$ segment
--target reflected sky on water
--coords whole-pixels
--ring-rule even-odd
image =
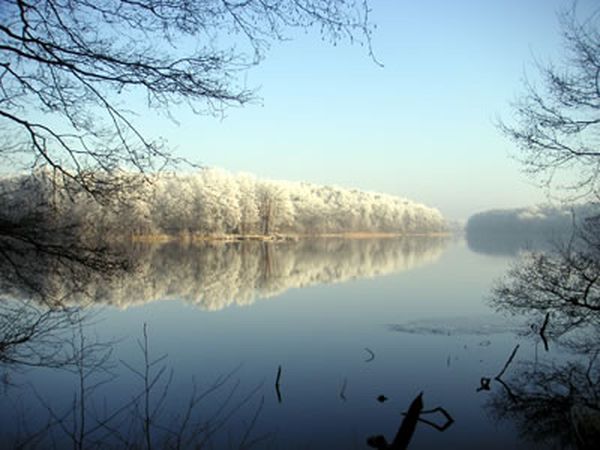
[[[89,382],[109,379],[86,397],[87,427],[113,412],[143,389],[143,379],[134,371],[145,367],[139,344],[146,323],[151,357],[167,356],[151,369],[166,368],[149,403],[165,400],[153,422],[166,429],[181,421],[192,394],[193,379],[199,390],[233,370],[226,382],[198,404],[198,420],[228,418],[207,440],[215,448],[239,448],[241,443],[252,448],[367,448],[366,437],[381,434],[391,441],[412,399],[422,391],[425,410],[442,406],[455,421],[444,433],[419,422],[409,448],[533,448],[511,420],[505,420],[489,404],[502,405],[502,386],[492,381],[490,391],[478,391],[482,377],[495,377],[517,343],[521,346],[506,375],[519,375],[520,364],[547,364],[554,358],[565,359],[566,350],[555,347],[546,354],[538,339],[528,333],[530,324],[494,311],[486,300],[492,281],[504,275],[513,257],[472,251],[462,239],[417,237],[412,239],[233,244],[180,248],[170,246],[139,251],[141,261],[135,274],[89,290],[95,302],[89,322],[83,327],[87,342],[110,342],[110,369],[90,375]],[[10,442],[18,428],[20,441],[62,413],[63,423],[78,423],[69,414],[77,395],[77,371],[45,368],[18,369],[5,364],[3,404],[1,416],[3,439]],[[144,437],[142,425],[123,412],[111,426]],[[53,438],[61,444],[69,440],[57,425]],[[21,426],[9,425],[17,416],[10,411],[22,411]],[[428,418],[439,424],[445,418],[435,413]],[[281,369],[278,398],[275,385],[279,365]],[[106,437],[103,446],[120,445]]]

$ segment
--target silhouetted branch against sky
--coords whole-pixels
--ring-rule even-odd
[[[558,188],[577,197],[592,196],[597,199],[599,194],[600,154],[600,9],[595,9],[588,17],[579,18],[576,1],[569,8],[559,13],[564,51],[564,58],[557,63],[537,62],[540,79],[538,84],[525,80],[523,93],[513,104],[514,122],[500,122],[499,127],[519,148],[517,159],[521,161],[526,171],[549,188]],[[566,173],[572,175],[567,181],[563,178]]]
[[[136,125],[134,113],[127,108],[128,99],[144,96],[148,107],[169,115],[169,108],[185,103],[196,113],[219,114],[227,107],[244,104],[256,97],[256,93],[242,82],[241,75],[262,60],[272,42],[286,39],[293,28],[318,31],[325,40],[334,43],[345,40],[366,45],[371,56],[369,10],[366,0],[250,0],[242,1],[108,0],[100,2],[84,0],[0,0],[0,129],[6,143],[0,152],[3,159],[27,167],[49,166],[63,179],[73,180],[98,195],[92,172],[112,173],[120,167],[142,171],[155,170],[176,161],[160,138],[145,135]]]

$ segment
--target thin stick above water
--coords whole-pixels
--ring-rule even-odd
[[[275,388],[279,404],[280,403],[282,402],[282,398],[280,390],[280,382],[282,370],[281,364],[280,366],[279,364],[278,369],[275,384]]]
[[[520,345],[518,344],[517,344],[500,372],[495,378],[496,380],[500,380],[502,376],[505,372],[513,360]]]

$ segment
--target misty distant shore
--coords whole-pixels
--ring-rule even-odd
[[[597,216],[599,211],[597,205],[590,203],[585,204],[561,206],[541,205],[523,208],[505,209],[495,209],[478,213],[470,217],[465,227],[465,236],[469,248],[475,252],[498,255],[513,255],[522,250],[545,250],[554,248],[571,235],[575,229],[591,217]]]

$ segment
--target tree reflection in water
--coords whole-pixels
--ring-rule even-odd
[[[309,239],[282,243],[256,242],[201,243],[188,245],[170,244],[154,246],[138,245],[123,250],[128,269],[108,278],[103,271],[90,270],[84,275],[72,276],[55,271],[51,265],[40,267],[35,276],[46,295],[68,304],[79,304],[86,301],[123,307],[164,299],[182,299],[203,309],[218,310],[234,304],[241,305],[252,304],[256,299],[272,297],[289,289],[324,283],[336,283],[358,278],[366,278],[406,270],[433,262],[441,255],[448,242],[446,237],[416,237],[377,239]],[[11,280],[10,291],[14,297],[29,298],[30,292],[17,280]],[[69,297],[69,292],[79,293]]]
[[[77,224],[57,226],[52,216],[41,210],[23,215],[17,220],[0,219],[0,363],[23,366],[62,367],[73,362],[65,344],[65,336],[69,336],[84,320],[84,306],[90,302],[90,293],[87,288],[93,280],[112,280],[132,271],[133,267],[121,248],[109,247],[99,242],[89,242],[79,237]],[[69,302],[72,298],[81,299],[78,306]]]
[[[521,363],[512,368],[512,374],[500,389],[494,390],[488,405],[491,412],[499,419],[509,419],[514,422],[522,436],[552,448],[572,448],[587,449],[595,448],[600,440],[600,370],[597,353],[582,355],[572,355],[578,359],[559,364],[555,362],[542,364],[533,362]]]
[[[60,367],[72,375],[73,384],[71,401],[53,401],[49,392],[42,393],[33,388],[38,405],[15,403],[15,417],[21,417],[16,427],[4,429],[0,436],[3,448],[70,448],[81,449],[138,448],[155,449],[172,448],[223,448],[222,434],[228,437],[227,448],[250,449],[262,444],[270,438],[269,434],[257,434],[254,430],[264,404],[264,398],[260,396],[261,385],[246,389],[237,377],[240,371],[239,367],[203,386],[193,380],[184,400],[175,401],[171,388],[174,373],[166,364],[166,355],[155,358],[151,353],[147,326],[143,326],[143,337],[138,342],[142,357],[141,362],[120,361],[138,380],[124,396],[113,396],[111,391],[119,381],[113,370],[117,364],[111,356],[112,350],[110,343],[89,342],[80,324],[71,341],[63,340],[73,356]],[[21,392],[15,398],[20,399]]]
[[[230,435],[232,448],[251,448],[267,436],[254,436],[253,429],[264,403],[259,395],[260,385],[248,390],[236,379],[238,368],[206,385],[193,382],[183,405],[168,406],[172,376],[163,357],[152,359],[146,326],[139,344],[143,360],[136,364],[130,361],[116,361],[112,354],[114,342],[101,342],[90,336],[89,325],[94,315],[88,307],[105,297],[106,287],[121,286],[124,281],[143,276],[148,250],[83,242],[77,238],[76,228],[54,229],[50,221],[41,216],[37,222],[33,218],[4,226],[0,242],[0,364],[3,385],[2,410],[11,412],[12,423],[5,422],[0,431],[0,447],[5,448],[184,448],[208,445],[218,433],[229,432],[229,422],[243,410],[249,422],[235,428],[236,435]],[[20,383],[20,374],[34,367],[41,378],[41,386],[46,385],[46,377],[72,381],[72,387],[65,390],[57,388],[39,390],[33,385]],[[125,366],[138,381],[122,398],[113,397],[112,390],[117,382],[117,365]],[[60,398],[55,397],[55,390],[62,393]],[[99,401],[103,394],[107,400]]]
[[[263,409],[262,386],[246,387],[238,378],[239,368],[223,375],[207,385],[194,382],[182,402],[181,392],[171,393],[172,374],[163,358],[152,359],[146,327],[139,343],[143,359],[137,362],[116,360],[112,354],[113,342],[99,342],[89,336],[90,306],[109,304],[124,306],[165,298],[182,298],[205,309],[220,309],[233,303],[242,304],[252,303],[256,298],[272,296],[291,288],[320,283],[329,283],[405,270],[437,260],[446,244],[446,238],[417,238],[408,239],[364,240],[325,239],[278,243],[247,242],[193,245],[136,246],[115,248],[89,247],[89,253],[72,241],[61,247],[61,241],[44,248],[12,240],[3,247],[3,270],[0,279],[0,363],[4,372],[4,405],[12,405],[17,426],[3,428],[0,438],[3,446],[18,448],[184,448],[214,445],[228,435],[228,448],[251,448],[263,446],[270,436],[253,432]],[[66,392],[69,398],[54,398],[53,390],[43,390],[13,382],[20,369],[36,365],[42,376],[56,377],[57,369],[74,382]],[[125,396],[115,396],[112,389],[119,384],[119,367],[137,379],[137,384],[129,388]]]
[[[540,361],[522,361],[513,367],[493,392],[488,407],[496,417],[514,421],[523,437],[552,448],[568,448],[587,449],[596,448],[600,439],[600,270],[600,226],[596,218],[578,230],[569,241],[552,252],[529,254],[517,265],[512,268],[507,277],[495,287],[491,301],[496,308],[516,316],[527,316],[531,321],[531,331],[550,343],[550,352],[543,354]]]

